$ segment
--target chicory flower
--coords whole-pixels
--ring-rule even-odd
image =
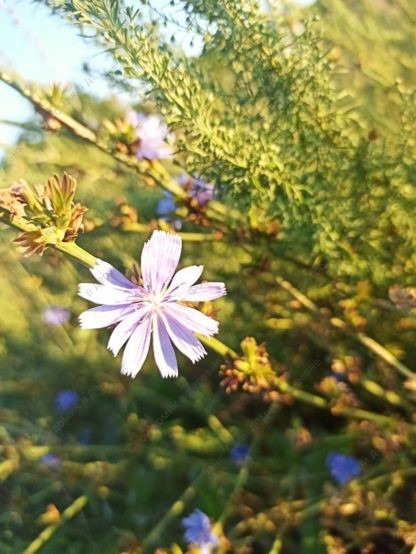
[[[143,247],[141,258],[141,283],[131,281],[109,264],[99,259],[90,271],[101,285],[86,283],[79,285],[79,295],[99,305],[82,313],[80,317],[81,327],[85,329],[101,328],[116,325],[109,340],[108,347],[116,356],[125,343],[121,370],[123,374],[135,377],[143,365],[148,353],[152,339],[154,359],[163,377],[176,377],[178,373],[177,361],[172,344],[194,363],[206,355],[206,351],[193,333],[210,336],[218,332],[218,322],[183,303],[213,300],[226,294],[225,285],[219,282],[195,284],[202,274],[203,266],[192,266],[182,269],[175,273],[181,255],[182,241],[179,236],[156,230]]]

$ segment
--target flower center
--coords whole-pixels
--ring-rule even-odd
[[[161,306],[163,302],[164,295],[161,291],[160,293],[153,293],[149,294],[148,299],[148,301],[150,305],[152,310],[154,311],[158,310]]]

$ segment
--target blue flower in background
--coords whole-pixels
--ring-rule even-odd
[[[196,201],[197,205],[202,207],[209,201],[213,199],[215,195],[215,189],[213,183],[208,183],[204,181],[190,176],[185,174],[181,176],[176,179],[179,184],[187,191],[190,198]]]
[[[40,459],[41,463],[42,463],[47,466],[51,469],[55,469],[59,466],[60,462],[60,459],[55,455],[51,453],[50,453],[43,455]]]
[[[354,478],[359,476],[361,472],[360,464],[358,460],[354,457],[335,452],[328,453],[326,460],[326,466],[332,477],[338,484],[342,485]]]
[[[70,318],[70,311],[64,308],[56,306],[51,306],[44,310],[42,314],[42,321],[47,325],[55,326],[60,325],[67,322]]]
[[[77,403],[79,399],[79,395],[75,390],[66,389],[58,392],[55,397],[55,406],[56,410],[63,413],[67,411],[73,407]]]
[[[230,452],[230,456],[231,460],[237,463],[239,463],[244,462],[247,457],[249,454],[250,447],[248,445],[244,444],[239,444],[235,446],[234,446]]]
[[[175,219],[171,221],[170,220],[169,216],[175,212],[176,206],[173,200],[172,194],[166,191],[163,196],[158,202],[156,209],[156,213],[161,220],[165,221],[170,222],[175,230],[180,230],[182,226],[182,222],[181,219]]]
[[[186,175],[183,175],[176,178],[176,180],[187,192],[190,199],[194,201],[197,205],[201,207],[214,198],[215,194],[214,185]],[[176,209],[176,206],[171,193],[165,192],[163,197],[159,201],[156,208],[156,212],[159,217],[168,222],[170,214],[174,213]],[[170,222],[176,230],[181,229],[182,223],[180,219],[176,219]]]
[[[157,215],[161,216],[165,216],[170,214],[174,212],[176,208],[175,203],[174,203],[172,194],[166,191],[163,197],[159,201],[156,208]]]
[[[218,546],[218,538],[213,533],[211,524],[208,516],[199,509],[195,509],[188,517],[182,519],[182,524],[185,530],[184,537],[188,544],[193,544],[197,546],[207,553],[211,551],[211,547]]]

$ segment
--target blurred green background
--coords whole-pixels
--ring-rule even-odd
[[[288,57],[287,95],[298,82],[305,105],[287,103],[285,113],[275,97],[267,107],[249,56],[237,70],[232,50],[248,53],[232,34],[229,45],[221,28],[205,49],[197,32],[193,45],[186,30],[177,31],[187,21],[185,12],[172,7],[177,22],[162,26],[165,4],[154,2],[164,33],[177,37],[175,47],[189,58],[189,71],[222,82],[217,108],[224,128],[242,130],[227,110],[227,94],[240,101],[254,136],[247,136],[247,149],[255,147],[256,133],[263,128],[265,144],[277,144],[276,157],[284,156],[284,176],[306,193],[303,205],[277,194],[264,201],[269,182],[241,173],[228,176],[226,162],[180,151],[165,167],[173,177],[198,168],[215,185],[226,208],[240,210],[241,225],[227,234],[222,226],[192,221],[187,212],[179,210],[184,238],[181,266],[204,264],[204,280],[225,282],[229,294],[214,304],[214,315],[220,322],[220,340],[240,355],[251,368],[242,376],[232,361],[213,351],[195,366],[179,355],[180,378],[163,381],[150,356],[135,381],[120,375],[120,360],[106,350],[109,330],[87,331],[79,329],[77,316],[90,306],[76,295],[77,283],[92,281],[87,269],[50,248],[41,256],[24,257],[12,241],[17,232],[1,223],[0,324],[0,553],[80,553],[199,552],[184,541],[181,519],[197,507],[209,516],[219,539],[218,552],[289,554],[413,553],[416,542],[414,415],[416,381],[397,372],[394,364],[416,369],[415,218],[414,104],[416,7],[412,0],[323,0],[305,7],[284,2],[266,3],[260,13],[285,29],[285,44],[313,19],[320,39],[305,34],[296,67]],[[157,220],[157,204],[164,194],[151,180],[44,116],[1,80],[0,124],[3,153],[0,170],[1,189],[25,179],[29,184],[44,184],[51,175],[67,171],[78,180],[77,200],[88,207],[85,233],[76,240],[85,249],[124,272],[137,260],[151,229],[167,224]],[[158,99],[112,71],[114,62],[97,46],[79,37],[76,28],[50,14],[44,6],[6,1],[2,3],[0,43],[2,69],[17,83],[33,81],[28,88],[115,145],[106,121],[117,125],[129,108],[173,117]],[[328,467],[327,457],[332,451],[354,456],[360,466],[360,477],[341,487]],[[309,96],[319,98],[309,41],[329,63],[331,86],[322,86],[322,121]],[[57,306],[69,311],[69,320],[55,326],[44,323],[46,309]],[[219,17],[215,2],[190,2],[199,17]],[[57,402],[62,391],[73,391],[74,404],[65,411]],[[268,350],[256,349],[252,362],[245,337],[253,337]],[[373,337],[396,362],[376,352],[363,337]],[[231,454],[235,445],[248,445],[251,455],[237,459]],[[292,125],[305,106],[305,136]],[[253,103],[245,99],[238,78],[245,74]],[[189,132],[185,122],[174,127],[178,143]],[[186,240],[185,233],[206,233],[208,240]],[[226,391],[231,373],[237,378],[238,391]],[[303,391],[297,396],[283,387],[288,383]],[[341,150],[346,135],[354,152]],[[293,285],[281,287],[275,277]],[[271,373],[281,381],[276,388]],[[306,67],[301,70],[303,47]]]

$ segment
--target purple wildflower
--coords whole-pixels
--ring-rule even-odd
[[[60,325],[67,322],[70,318],[70,311],[64,308],[56,306],[51,306],[44,310],[42,314],[42,321],[47,325],[55,326]]]
[[[190,515],[182,520],[182,524],[185,530],[184,537],[188,544],[193,544],[199,547],[201,551],[207,554],[211,551],[212,547],[218,546],[218,538],[213,533],[211,524],[208,516],[199,509],[195,509]]]
[[[57,411],[63,413],[67,411],[73,407],[77,403],[79,399],[79,395],[75,390],[66,389],[58,392],[55,397],[55,407]]]
[[[163,196],[159,201],[156,208],[156,213],[161,220],[165,221],[169,221],[170,219],[168,216],[176,210],[176,206],[173,200],[172,194],[166,191]],[[182,226],[182,221],[178,218],[171,221],[171,224],[175,230],[180,230]]]
[[[175,211],[176,207],[175,203],[174,203],[172,194],[168,192],[165,192],[163,196],[159,201],[156,208],[157,215],[161,216],[165,216],[170,214]]]
[[[231,460],[237,463],[241,463],[245,461],[249,454],[250,447],[248,445],[244,444],[238,444],[231,449],[230,456]]]
[[[161,231],[155,231],[143,247],[141,258],[142,285],[138,285],[129,280],[109,264],[99,259],[90,271],[101,285],[87,283],[79,285],[79,294],[84,298],[101,305],[83,312],[80,316],[81,327],[86,329],[99,328],[117,324],[109,340],[108,347],[116,356],[122,347],[126,343],[121,370],[123,374],[135,377],[141,368],[147,356],[152,334],[154,359],[163,377],[175,377],[179,374],[173,344],[194,363],[207,354],[202,345],[195,337],[193,333],[210,336],[218,332],[218,322],[192,308],[178,302],[195,302],[212,300],[223,296],[226,292],[224,284],[218,282],[194,284],[202,274],[203,266],[192,266],[182,269],[175,273],[181,254],[182,242],[180,237]]]
[[[360,463],[355,457],[336,452],[330,452],[326,459],[326,467],[337,484],[343,485],[355,477],[359,476],[361,472]]]
[[[197,203],[198,206],[202,207],[209,201],[213,199],[215,194],[214,185],[186,175],[181,176],[176,178],[176,181],[187,190],[189,198]],[[169,215],[176,211],[176,206],[172,194],[166,191],[163,196],[159,201],[156,208],[156,212],[162,219],[167,221]],[[175,229],[180,229],[182,225],[181,220],[176,219],[171,223]]]
[[[165,141],[168,135],[168,128],[161,120],[159,116],[155,115],[147,115],[130,111],[127,116],[127,119],[134,129],[138,144],[136,155],[138,159],[163,159],[170,158],[172,154],[172,149]]]
[[[55,455],[51,453],[47,453],[40,458],[41,463],[42,463],[51,469],[55,469],[58,467],[60,463],[60,459]]]
[[[176,179],[179,184],[188,191],[188,194],[190,198],[195,200],[198,206],[203,206],[209,201],[213,199],[215,194],[215,189],[213,183],[208,183],[202,180],[191,177],[187,175],[182,175]]]

